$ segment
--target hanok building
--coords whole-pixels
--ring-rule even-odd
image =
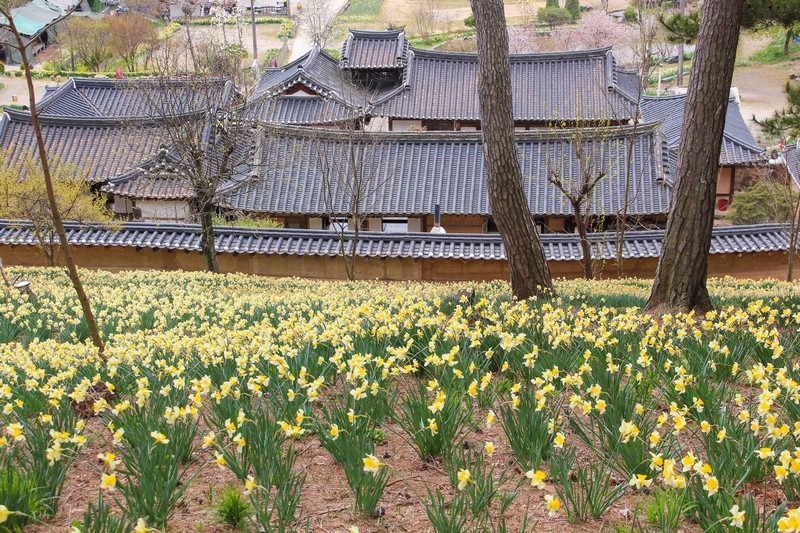
[[[223,208],[278,219],[288,228],[325,229],[334,221],[344,221],[356,212],[365,222],[364,230],[383,231],[387,224],[400,231],[428,231],[432,228],[435,206],[441,206],[442,224],[448,232],[481,233],[496,232],[489,204],[481,135],[477,132],[356,132],[344,135],[338,131],[281,126],[265,126],[253,139],[251,167],[245,167],[228,190],[220,190],[218,205]],[[549,178],[556,174],[565,182],[578,183],[583,171],[605,174],[585,203],[585,214],[594,219],[598,230],[613,223],[625,206],[627,186],[627,216],[640,227],[655,227],[664,222],[671,198],[671,169],[667,162],[667,150],[656,123],[634,129],[630,126],[593,129],[590,138],[580,138],[584,132],[570,129],[541,129],[516,134],[526,195],[540,232],[571,231],[572,206]],[[576,153],[576,143],[585,143],[592,152],[591,161],[581,162]]]
[[[163,138],[161,127],[150,120],[122,121],[119,117],[77,116],[66,117],[42,114],[39,118],[47,152],[61,164],[72,165],[96,191],[112,176],[117,176],[137,166],[149,154],[155,153]],[[30,113],[7,108],[0,124],[0,151],[4,155],[7,165],[24,164],[30,158],[37,159],[36,141]],[[119,212],[111,202],[108,207]],[[136,133],[132,132],[128,127],[136,127]]]
[[[209,121],[208,101],[221,102],[231,97],[230,84],[222,80],[181,80],[177,81],[86,79],[70,79],[58,88],[49,88],[37,107],[47,151],[61,163],[72,164],[98,192],[102,190],[108,195],[108,207],[123,218],[182,221],[191,215],[190,203],[194,194],[183,175],[176,170],[180,165],[179,150],[173,146],[181,124],[198,124],[197,130]],[[0,123],[0,150],[4,151],[10,164],[22,163],[26,158],[38,156],[29,112],[7,109]]]
[[[60,19],[75,8],[80,0],[34,0],[11,10],[14,24],[23,39],[25,53],[28,59],[32,60],[34,56],[53,42],[61,23]],[[15,37],[10,30],[4,28],[0,30],[0,63],[20,63],[22,59]],[[8,22],[4,17],[0,17],[0,24]]]
[[[411,47],[402,32],[351,31],[338,60],[318,47],[283,67],[266,69],[252,99],[238,107],[228,86],[216,79],[200,93],[196,81],[184,81],[167,88],[157,81],[127,80],[73,80],[47,93],[41,104],[41,116],[52,128],[46,133],[55,156],[94,168],[87,174],[109,194],[118,215],[149,219],[182,219],[191,212],[194,192],[182,172],[183,154],[168,137],[170,117],[203,125],[203,144],[207,160],[214,162],[219,110],[236,110],[229,115],[244,118],[251,129],[238,140],[236,170],[218,189],[215,202],[221,213],[274,217],[291,229],[325,229],[359,214],[366,218],[365,230],[429,231],[435,206],[441,207],[444,228],[451,232],[493,232],[480,135],[480,111],[477,95],[477,55],[429,51]],[[660,228],[669,210],[684,99],[645,99],[640,111],[636,107],[638,83],[631,73],[618,68],[609,48],[583,51],[511,56],[515,120],[525,191],[540,232],[573,232],[573,208],[552,182],[556,176],[576,188],[586,167],[575,147],[592,153],[590,172],[605,175],[583,206],[594,231],[610,227],[623,212],[630,227]],[[722,161],[725,166],[756,164],[762,157],[735,104],[729,107]],[[21,133],[26,120],[24,112],[12,112],[3,119],[0,147],[30,154],[34,143]],[[102,127],[109,138],[125,137],[125,142],[93,145],[91,140]],[[359,204],[353,205],[353,176],[360,176]],[[729,195],[737,173],[723,173],[732,177],[721,185]],[[634,126],[628,124],[639,115],[645,119]],[[215,97],[221,104],[209,106]]]
[[[351,31],[343,45],[340,61],[316,47],[303,56],[285,66],[265,70],[257,92],[258,119],[283,123],[311,125],[331,123],[356,114],[373,130],[396,131],[475,131],[480,129],[480,112],[477,93],[478,64],[476,54],[433,51],[411,47],[402,31]],[[514,55],[510,56],[515,124],[518,130],[552,127],[567,127],[624,124],[636,116],[637,80],[631,73],[617,67],[610,47],[596,50]]]
[[[731,203],[735,192],[752,185],[750,173],[743,170],[767,165],[764,149],[758,145],[743,119],[737,100],[731,99],[728,104],[719,162],[720,166],[717,182],[715,209],[717,215],[724,215]],[[642,114],[645,122],[659,122],[669,148],[672,165],[676,167],[685,110],[686,95],[657,97],[644,97],[642,105]]]

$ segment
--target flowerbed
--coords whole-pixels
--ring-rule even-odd
[[[503,283],[445,285],[317,282],[194,273],[83,273],[106,341],[105,362],[92,347],[65,275],[55,269],[13,270],[30,281],[36,298],[14,292],[0,296],[0,527],[38,531],[212,531],[226,524],[253,531],[496,531],[615,530],[800,531],[800,365],[797,358],[800,291],[789,283],[718,280],[711,283],[717,310],[704,316],[643,314],[640,310],[649,288],[646,281],[561,282],[558,301],[513,302]]]

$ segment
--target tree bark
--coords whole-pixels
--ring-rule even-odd
[[[587,222],[583,214],[583,207],[582,202],[573,202],[572,205],[575,216],[576,225],[578,232],[580,245],[583,257],[581,262],[584,269],[584,275],[585,279],[594,279],[594,268],[591,250],[591,244],[588,238],[587,226]]]
[[[553,294],[553,285],[541,243],[535,230],[530,209],[523,189],[522,176],[515,144],[507,28],[502,0],[471,0],[471,7],[476,19],[479,76],[478,89],[483,147],[487,176],[489,197],[494,219],[503,240],[510,269],[512,290],[517,299],[526,299],[535,296],[548,296]]]
[[[206,265],[208,271],[215,273],[220,273],[221,271],[217,258],[214,239],[213,210],[208,208],[211,204],[210,202],[203,202],[199,215],[201,226],[201,247]]]
[[[720,150],[742,16],[743,0],[706,0],[698,37],[697,50],[689,83],[679,155],[676,183],[661,254],[651,294],[647,304],[648,309],[663,307],[687,310],[708,311],[712,306],[706,285],[708,270],[708,258],[713,224]]]
[[[29,96],[29,102],[32,124],[34,131],[49,203],[53,219],[54,227],[58,236],[68,276],[72,283],[82,309],[93,345],[97,348],[99,356],[105,361],[104,346],[93,313],[91,304],[86,294],[73,258],[55,196],[51,173],[43,136],[37,113],[34,87],[32,81],[30,65],[26,53],[25,44],[13,21],[12,13],[8,10],[0,10],[0,14],[6,17],[9,22],[8,27],[13,34],[22,57],[22,64],[25,74]]]
[[[783,54],[788,56],[789,52],[789,46],[794,35],[794,29],[790,27],[790,28],[786,29],[785,39],[783,49]]]

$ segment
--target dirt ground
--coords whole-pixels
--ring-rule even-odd
[[[777,110],[782,109],[786,103],[786,96],[784,92],[784,86],[790,74],[800,74],[800,60],[770,65],[759,65],[737,66],[734,72],[733,85],[739,88],[742,113],[759,142],[766,143],[760,128],[752,119],[754,115],[759,120],[770,116]],[[741,38],[737,55],[737,62],[745,62],[752,54],[765,46],[770,41],[767,36],[749,33],[744,33]]]
[[[295,530],[324,533],[347,533],[353,525],[362,533],[427,533],[431,531],[422,501],[427,495],[426,489],[442,491],[450,499],[452,492],[447,474],[439,461],[422,461],[400,435],[401,431],[393,423],[387,423],[388,440],[376,446],[375,455],[391,469],[389,483],[379,503],[381,517],[367,517],[353,512],[354,499],[347,485],[342,469],[314,436],[305,437],[294,444],[300,452],[297,463],[303,466],[306,476]],[[569,523],[563,510],[557,517],[548,517],[544,494],[555,494],[552,483],[548,482],[545,491],[531,488],[520,467],[516,467],[516,474],[511,484],[521,481],[516,498],[507,513],[509,531],[520,531],[524,514],[528,513],[528,531],[547,533],[562,533],[566,531],[581,533],[612,531],[619,525],[631,525],[635,516],[640,523],[646,521],[643,510],[636,505],[646,492],[630,491],[598,520],[591,519]],[[107,434],[103,431],[98,419],[91,419],[87,425],[87,430],[96,434],[69,470],[57,516],[48,523],[26,526],[25,533],[47,533],[69,531],[71,522],[81,521],[89,501],[96,501],[100,478],[98,454],[110,449]],[[200,473],[193,481],[176,509],[167,529],[167,533],[199,532],[212,533],[234,531],[215,516],[214,505],[223,489],[230,484],[242,488],[229,471],[208,463],[214,458],[209,451],[198,451],[195,464],[205,464]],[[480,429],[469,436],[465,445],[480,450],[488,440],[498,446],[492,458],[499,473],[515,463],[513,452],[505,441],[500,423],[489,429]],[[112,500],[116,493],[106,494],[106,501]],[[207,431],[201,424],[200,436]],[[515,488],[507,485],[506,492]],[[694,533],[690,526],[685,532]]]
[[[229,42],[238,43],[240,38],[236,25],[228,25],[223,29],[219,26],[191,26],[192,35],[200,39],[211,38],[221,42],[225,39]],[[256,24],[256,32],[259,57],[263,57],[264,53],[267,49],[281,48],[283,42],[277,37],[280,30],[280,25],[276,24]],[[246,24],[242,26],[241,40],[243,47],[247,50],[250,55],[250,60],[252,60],[252,28],[250,24]],[[187,31],[184,27],[182,31],[177,33],[174,38],[180,38]]]

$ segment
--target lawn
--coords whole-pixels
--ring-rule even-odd
[[[757,65],[762,64],[767,65],[797,60],[800,56],[800,49],[794,41],[789,44],[788,55],[784,54],[784,50],[785,32],[780,28],[773,28],[763,32],[771,38],[764,47],[750,55],[747,59],[745,64],[752,64]]]
[[[247,531],[636,531],[653,529],[699,531],[794,531],[800,476],[800,366],[797,358],[800,289],[788,283],[714,280],[709,284],[717,310],[704,316],[642,313],[650,281],[560,282],[556,301],[513,302],[505,283],[437,284],[276,280],[239,275],[147,272],[83,272],[106,344],[104,361],[87,341],[88,333],[64,273],[54,269],[9,269],[11,275],[30,280],[35,299],[14,291],[0,295],[0,389],[3,435],[0,451],[0,526],[35,531],[229,531],[233,525]]]

